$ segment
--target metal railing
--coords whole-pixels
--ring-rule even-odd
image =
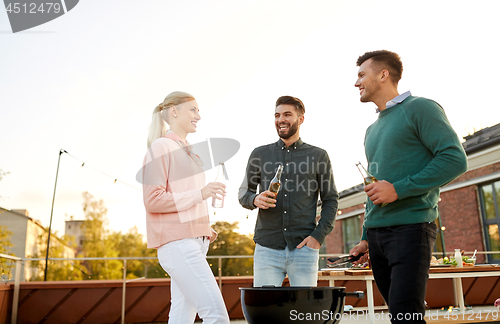
[[[48,258],[48,261],[94,261],[117,260],[123,261],[123,274],[121,318],[121,323],[125,323],[125,311],[126,289],[126,285],[128,282],[145,279],[145,277],[138,278],[127,280],[126,276],[127,260],[157,260],[157,257],[125,257],[103,258],[84,257],[82,258]],[[3,254],[0,254],[0,258],[4,258],[14,260],[16,261],[16,269],[14,294],[12,310],[12,315],[11,324],[16,324],[17,320],[17,313],[19,296],[19,292],[21,268],[23,262],[40,261],[45,261],[45,258],[20,258]],[[222,291],[222,259],[230,259],[253,258],[253,255],[234,255],[232,256],[207,256],[206,259],[214,259],[218,260],[218,268],[217,266],[218,274],[217,279],[219,287]],[[337,256],[341,254],[319,254],[320,258],[323,257]]]
[[[125,324],[125,311],[126,289],[126,284],[130,282],[144,279],[147,277],[143,277],[127,280],[126,278],[127,260],[157,260],[157,257],[119,257],[109,258],[105,257],[101,258],[93,257],[84,257],[80,258],[48,258],[48,261],[94,261],[117,260],[123,261],[123,273],[122,296],[121,319],[121,323]],[[17,319],[21,273],[21,267],[23,266],[23,262],[40,261],[45,261],[45,258],[21,258],[0,253],[0,258],[3,258],[15,261],[14,292],[12,310],[11,324],[17,324]],[[222,289],[222,259],[229,259],[253,258],[253,255],[233,255],[229,256],[206,256],[207,259],[218,259],[218,273],[217,280],[219,285],[219,289]],[[477,251],[476,255],[500,254],[500,251]],[[344,254],[320,254],[319,259],[333,256],[339,256]],[[442,252],[434,252],[433,255],[442,255]],[[475,252],[465,252],[465,254],[472,254]]]
[[[13,302],[12,309],[11,324],[16,324],[17,322],[17,315],[19,298],[20,282],[21,269],[22,263],[22,259],[18,257],[2,254],[0,252],[0,258],[3,258],[15,261],[15,263],[14,290]]]
[[[127,280],[126,278],[127,268],[127,260],[157,260],[157,257],[115,257],[111,258],[105,257],[100,258],[96,257],[82,257],[80,258],[48,258],[48,261],[95,261],[118,260],[123,261],[123,275],[122,294],[121,317],[121,323],[125,324],[125,312],[126,290],[126,284],[130,282],[145,279],[146,277],[135,278]],[[0,258],[12,260],[16,262],[14,282],[14,292],[12,308],[12,313],[11,324],[17,324],[17,315],[19,299],[19,293],[21,278],[21,268],[24,262],[41,261],[45,261],[45,258],[21,258],[0,253]],[[217,280],[218,278],[219,289],[222,289],[222,259],[253,258],[253,255],[240,255],[236,256],[206,256],[207,259],[218,259],[218,273]]]

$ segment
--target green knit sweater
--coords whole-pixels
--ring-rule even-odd
[[[383,207],[374,204],[367,198],[362,240],[366,240],[366,229],[429,222],[434,221],[438,216],[438,210],[439,188],[456,178],[467,170],[467,158],[457,135],[451,126],[441,106],[431,100],[418,97],[410,96],[401,103],[380,112],[378,119],[367,129],[365,137],[365,151],[369,166],[369,172],[379,180],[385,180],[393,184],[398,196],[397,200]]]

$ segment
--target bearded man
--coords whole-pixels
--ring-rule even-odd
[[[338,194],[335,186],[330,159],[326,151],[320,148],[304,143],[299,135],[300,127],[304,120],[305,109],[301,99],[289,96],[283,96],[277,99],[275,107],[275,125],[279,138],[277,142],[255,148],[248,161],[245,178],[239,190],[239,202],[243,207],[252,210],[259,207],[255,229],[254,238],[256,245],[254,255],[254,287],[271,286],[281,286],[286,275],[288,275],[290,286],[301,286],[316,287],[317,283],[319,250],[326,237],[333,229],[338,206]],[[281,188],[277,195],[267,189],[279,165],[283,166],[281,178]],[[319,221],[316,216],[318,199],[321,199],[322,209]]]

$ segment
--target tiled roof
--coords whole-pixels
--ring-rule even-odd
[[[471,135],[464,137],[466,141],[462,143],[466,153],[469,154],[476,152],[497,144],[500,144],[500,124],[498,124],[493,126],[482,129],[478,131]]]
[[[339,192],[339,198],[341,198],[360,192],[364,191],[364,185],[365,184],[361,183],[350,188],[343,190]]]

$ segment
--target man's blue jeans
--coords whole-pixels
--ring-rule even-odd
[[[436,240],[437,230],[434,222],[429,223],[425,223],[379,228],[367,230],[370,257],[374,278],[378,288],[388,305],[392,323],[404,322],[409,323],[425,323],[425,297],[432,252]]]
[[[317,287],[318,267],[319,250],[313,249],[305,246],[300,249],[289,250],[288,247],[284,250],[277,250],[269,248],[256,244],[254,255],[254,287],[261,287],[265,285],[272,285],[277,287],[281,286],[286,274],[287,274],[290,282],[290,286],[298,286]]]

